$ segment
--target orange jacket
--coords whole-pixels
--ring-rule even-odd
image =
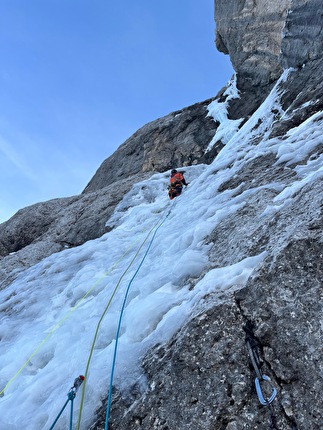
[[[173,185],[173,183],[177,183],[176,182],[184,185],[188,185],[187,184],[183,175],[179,172],[172,174],[170,178],[170,184]]]

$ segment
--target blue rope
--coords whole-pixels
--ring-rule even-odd
[[[54,421],[52,425],[49,430],[52,430],[56,424],[58,420],[62,414],[69,401],[71,401],[70,418],[70,430],[72,430],[73,416],[73,401],[75,397],[75,393],[74,391],[70,391],[68,394],[68,398],[58,415]]]
[[[104,430],[108,430],[109,418],[112,396],[112,388],[115,368],[117,352],[119,336],[121,325],[122,319],[130,288],[133,281],[138,273],[144,262],[146,258],[154,240],[158,230],[164,223],[168,217],[171,210],[169,210],[163,221],[159,225],[156,229],[149,243],[146,251],[138,267],[130,281],[127,287],[124,298],[122,306],[120,313],[118,325],[116,335],[116,340],[114,350],[110,380],[107,405],[106,412],[106,418]]]
[[[73,430],[73,404],[74,396],[71,400],[70,416],[70,430]]]
[[[52,430],[53,429],[57,422],[64,410],[70,400],[69,397],[68,399],[65,403],[61,410],[54,421],[49,430]]]

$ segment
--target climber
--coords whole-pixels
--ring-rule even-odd
[[[170,184],[168,188],[168,193],[169,197],[171,200],[175,197],[179,196],[181,194],[183,186],[187,186],[188,184],[185,179],[182,173],[177,171],[178,170],[174,169],[171,171]]]

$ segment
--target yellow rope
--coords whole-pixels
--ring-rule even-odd
[[[142,248],[148,239],[153,230],[156,228],[160,221],[160,216],[158,220],[154,225],[149,231],[132,259],[118,281],[102,314],[97,324],[95,332],[91,346],[90,351],[88,358],[85,372],[84,377],[85,377],[84,382],[82,386],[82,393],[79,412],[77,425],[76,426],[76,430],[80,429],[81,420],[82,416],[84,401],[85,397],[85,393],[87,378],[92,357],[96,341],[101,323],[108,310],[110,306],[114,296],[119,287],[122,280],[138,256]]]
[[[12,378],[8,382],[5,386],[0,392],[0,396],[4,394],[4,393],[25,368],[32,359],[39,351],[41,348],[51,336],[63,323],[81,304],[102,279],[104,279],[123,259],[135,246],[140,239],[136,239],[130,246],[120,258],[102,275],[84,295],[76,304],[76,305],[69,310],[50,331],[34,350],[27,360],[24,363]]]

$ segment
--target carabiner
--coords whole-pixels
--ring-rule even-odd
[[[260,381],[258,377],[255,378],[255,384],[258,397],[259,400],[262,405],[269,405],[275,398],[277,394],[277,390],[274,387],[269,377],[265,375],[262,375],[262,380],[269,383],[270,387],[271,385],[272,392],[270,397],[266,399],[265,398],[262,392],[260,384]]]

